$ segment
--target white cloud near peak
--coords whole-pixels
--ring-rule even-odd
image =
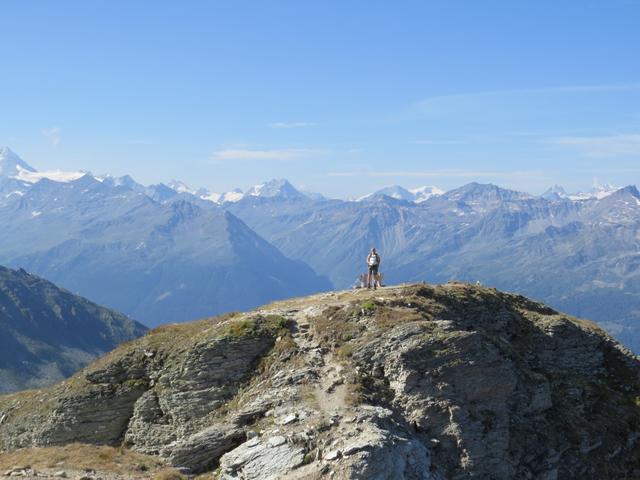
[[[213,153],[213,159],[218,161],[233,160],[292,160],[301,159],[320,152],[319,150],[290,148],[291,149],[271,149],[267,150],[249,149],[229,149],[219,150]]]
[[[54,147],[60,143],[61,137],[61,128],[54,126],[55,127],[46,128],[42,130],[42,134],[49,139]]]

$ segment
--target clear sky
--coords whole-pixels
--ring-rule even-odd
[[[0,2],[0,100],[0,145],[8,145],[37,169],[86,169],[95,173],[130,174],[145,184],[179,178],[195,187],[203,186],[218,191],[247,186],[272,177],[287,177],[296,185],[335,196],[359,195],[385,185],[455,187],[471,181],[489,182],[537,193],[557,182],[572,190],[590,188],[594,178],[620,185],[640,182],[640,1],[632,0],[311,1],[56,1],[7,0]]]

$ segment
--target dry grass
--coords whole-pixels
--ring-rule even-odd
[[[329,309],[323,316],[317,317],[311,321],[312,328],[321,344],[327,346],[339,347],[345,343],[359,336],[366,327],[357,323],[359,310],[353,306],[345,308],[334,307]]]
[[[154,474],[152,478],[155,480],[186,480],[186,477],[173,469],[164,469]]]
[[[301,385],[298,391],[298,396],[301,401],[305,404],[316,410],[321,409],[316,394],[317,389],[320,388],[318,385],[306,382]]]
[[[178,480],[184,478],[180,473],[170,467],[159,458],[146,455],[126,449],[103,446],[97,446],[81,444],[71,444],[60,447],[51,447],[20,449],[12,452],[0,454],[0,470],[10,469],[16,466],[30,467],[39,470],[49,469],[64,470],[84,470],[89,469],[119,475],[134,476],[138,478],[155,478],[167,480]]]
[[[347,405],[354,406],[362,404],[366,399],[364,386],[359,381],[354,383],[347,383],[346,385],[345,402]]]

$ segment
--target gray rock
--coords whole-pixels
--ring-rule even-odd
[[[282,445],[286,443],[286,438],[283,436],[275,436],[267,439],[267,445],[270,447],[276,447]]]
[[[302,448],[287,444],[285,437],[271,437],[274,441],[269,444],[262,444],[251,446],[244,444],[223,455],[220,461],[220,467],[223,480],[268,480],[275,479],[301,465],[304,459],[304,452]]]
[[[288,425],[298,420],[298,418],[296,414],[290,414],[282,419],[280,422],[281,425]]]
[[[242,442],[245,436],[243,432],[234,426],[213,426],[199,432],[167,448],[163,454],[168,458],[172,465],[180,467],[185,467],[194,472],[199,472],[204,471],[214,466],[223,453],[230,450]]]
[[[327,460],[331,461],[339,459],[342,455],[341,451],[339,450],[333,450],[326,453],[323,458]]]

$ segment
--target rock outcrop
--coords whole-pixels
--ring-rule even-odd
[[[523,297],[477,286],[454,283],[440,286],[415,285],[368,291],[331,293],[276,303],[254,311],[157,329],[140,339],[117,349],[72,378],[52,388],[0,397],[0,448],[4,450],[75,442],[115,445],[166,458],[172,465],[196,472],[213,471],[224,480],[333,478],[340,479],[586,479],[640,478],[640,361],[592,323],[570,317]]]

